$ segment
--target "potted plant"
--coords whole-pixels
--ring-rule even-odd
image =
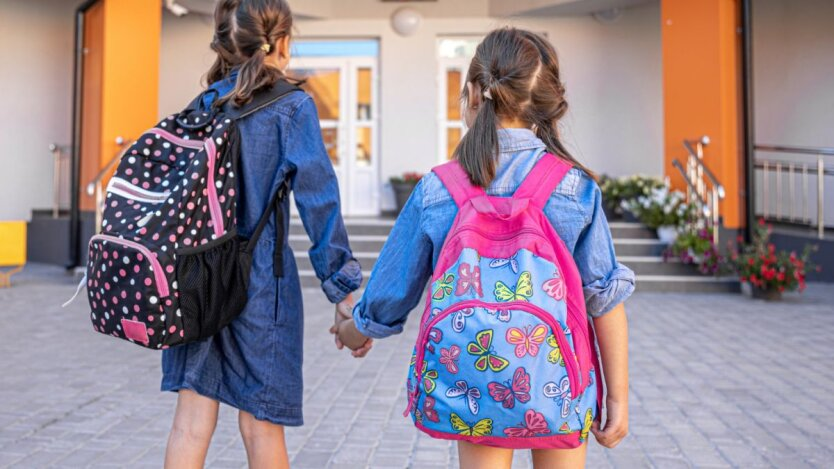
[[[678,257],[684,264],[696,264],[700,272],[705,275],[715,275],[726,273],[727,269],[725,259],[718,250],[714,243],[711,229],[691,227],[680,231],[677,237],[670,247],[664,253],[664,261],[672,257]]]
[[[672,191],[665,185],[659,188],[653,189],[649,195],[623,201],[623,208],[636,215],[641,222],[651,229],[655,229],[660,240],[667,244],[672,244],[677,237],[679,228],[690,219],[693,209],[692,205],[686,203],[684,194],[679,191]]]
[[[390,183],[395,195],[397,215],[401,212],[416,185],[423,176],[421,173],[413,172],[407,172],[399,176],[394,176],[390,178]]]
[[[600,179],[600,188],[602,192],[603,206],[607,218],[612,219],[627,218],[631,214],[623,209],[623,201],[635,199],[641,196],[646,196],[650,195],[652,190],[665,186],[663,182],[660,178],[641,175],[636,175],[618,178],[614,178],[604,175]]]
[[[783,292],[797,290],[801,292],[806,288],[806,272],[812,267],[809,261],[810,255],[816,246],[806,245],[802,253],[798,254],[794,251],[777,251],[774,244],[770,242],[771,228],[762,218],[756,228],[750,243],[746,245],[739,242],[740,246],[731,256],[731,260],[742,283],[748,283],[751,288],[752,297],[772,301],[781,299]]]

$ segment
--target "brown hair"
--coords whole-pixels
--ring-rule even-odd
[[[214,62],[206,74],[205,79],[208,86],[221,80],[227,76],[233,67],[239,64],[240,60],[235,43],[232,36],[234,29],[234,15],[240,3],[240,0],[220,0],[217,4],[214,12],[215,32],[210,47],[217,55]]]
[[[284,72],[275,67],[265,63],[266,56],[275,49],[278,41],[291,35],[293,20],[289,5],[286,0],[240,0],[235,16],[235,26],[233,36],[241,62],[235,88],[229,95],[219,100],[220,104],[230,100],[237,106],[241,106],[249,102],[256,91],[274,85],[279,79],[286,78]]]
[[[501,119],[518,119],[531,126],[550,152],[595,177],[593,173],[582,165],[568,152],[559,137],[558,123],[567,111],[568,105],[565,99],[565,89],[561,81],[556,51],[550,43],[542,37],[531,32],[508,27],[495,30],[489,33],[478,46],[467,73],[466,82],[472,84],[474,91],[482,96],[474,122],[455,150],[454,156],[465,170],[473,184],[486,188],[495,177],[495,167],[498,150],[498,128]],[[464,105],[468,107],[468,94],[465,89],[462,98]]]

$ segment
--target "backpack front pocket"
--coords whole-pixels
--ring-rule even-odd
[[[99,234],[91,238],[87,277],[88,296],[91,308],[91,320],[96,331],[126,339],[149,348],[161,348],[169,342],[168,335],[179,333],[174,319],[166,316],[166,308],[172,305],[169,286],[162,264],[154,253],[140,243],[109,235]]]
[[[595,393],[586,393],[580,376],[579,367],[569,340],[567,327],[545,311],[528,302],[487,303],[474,300],[459,303],[443,311],[432,311],[421,329],[410,376],[410,407],[419,426],[430,433],[462,436],[474,441],[478,438],[521,439],[565,436],[566,447],[572,447],[585,423],[584,410],[590,405],[595,406]],[[586,405],[587,394],[591,394],[591,404]]]

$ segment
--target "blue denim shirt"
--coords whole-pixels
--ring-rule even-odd
[[[457,213],[457,208],[449,193],[436,175],[429,173],[417,185],[396,222],[375,266],[361,301],[354,309],[354,318],[358,329],[368,337],[381,338],[401,332],[409,312],[419,303],[445,239]],[[581,275],[588,315],[598,317],[608,312],[632,294],[635,284],[634,274],[629,268],[617,262],[610,230],[602,209],[600,189],[594,180],[577,168],[570,170],[550,198],[543,211],[574,257]],[[544,143],[529,129],[501,129],[499,133],[499,153],[496,176],[486,193],[496,196],[511,196],[546,150]]]
[[[238,122],[242,136],[241,161],[243,187],[238,209],[239,232],[246,237],[251,235],[269,200],[283,179],[292,174],[291,187],[301,220],[313,244],[309,252],[312,265],[329,301],[337,303],[360,286],[362,278],[361,267],[352,254],[341,214],[338,184],[333,168],[323,143],[316,107],[311,97],[303,92],[291,92],[289,95]],[[293,285],[283,285],[280,300],[284,308],[294,310],[300,307],[300,293],[293,254],[287,242],[289,215],[289,199],[285,199],[282,206],[285,224],[283,245],[284,253],[284,284],[292,281]],[[274,220],[270,219],[256,247],[251,282],[263,281],[274,284],[274,278],[270,272],[275,240]],[[205,93],[201,105],[209,107],[216,96],[224,96],[232,90],[237,76],[237,70],[233,70],[228,77],[209,86],[218,94]]]

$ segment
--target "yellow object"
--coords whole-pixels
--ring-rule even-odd
[[[26,253],[27,249],[26,238],[26,221],[0,221],[0,267],[12,267],[12,269],[4,272],[0,270],[0,288],[11,286],[10,280],[12,275],[21,271],[26,262]]]

